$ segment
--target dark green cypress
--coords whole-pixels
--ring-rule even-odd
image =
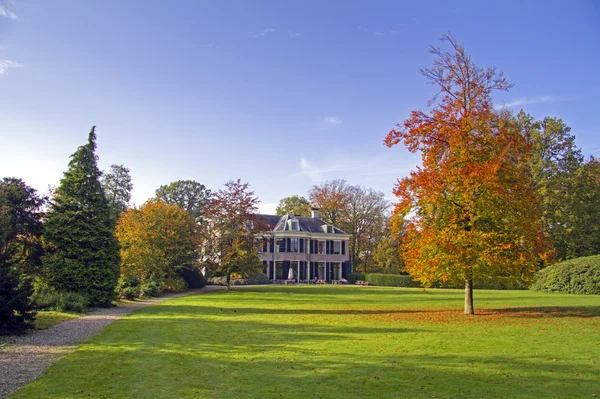
[[[61,291],[79,292],[87,295],[91,306],[108,306],[113,299],[119,271],[119,248],[114,234],[115,228],[115,220],[111,214],[111,210],[100,183],[101,172],[97,166],[95,125],[89,133],[88,143],[80,147],[71,157],[68,169],[53,196],[45,226],[45,237],[49,245],[49,253],[43,260],[48,273],[50,285]]]

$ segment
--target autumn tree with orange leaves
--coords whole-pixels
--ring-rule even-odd
[[[389,148],[402,142],[412,153],[421,152],[423,165],[398,182],[393,192],[400,200],[395,206],[394,214],[405,221],[402,251],[407,271],[427,286],[439,281],[455,284],[465,282],[465,314],[474,314],[473,297],[473,283],[488,281],[500,276],[527,281],[546,255],[540,217],[539,201],[534,192],[529,160],[533,149],[527,138],[519,130],[513,116],[506,110],[498,111],[494,109],[491,94],[493,90],[507,91],[511,86],[505,77],[494,68],[484,69],[475,65],[462,46],[451,36],[445,34],[441,41],[450,46],[448,53],[433,45],[429,51],[436,56],[433,66],[420,71],[430,83],[439,86],[439,91],[429,103],[430,112],[412,111],[409,118],[388,133],[384,142]]]

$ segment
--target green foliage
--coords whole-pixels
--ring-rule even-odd
[[[280,200],[278,205],[276,208],[276,215],[282,216],[290,213],[296,215],[307,217],[311,215],[310,210],[310,205],[308,200],[304,196],[292,195],[294,196],[287,197]]]
[[[159,296],[162,292],[161,286],[157,283],[154,281],[149,281],[142,284],[141,283],[140,290],[140,296],[145,297],[155,297]]]
[[[35,312],[30,298],[33,292],[32,285],[30,279],[23,276],[7,262],[0,261],[0,335],[23,331],[24,330],[33,327],[33,321],[35,317]]]
[[[571,128],[560,119],[547,117],[540,121],[536,121],[530,116],[521,111],[517,117],[520,127],[535,147],[534,156],[531,161],[536,193],[540,199],[543,212],[543,219],[545,230],[555,250],[555,259],[560,260],[598,254],[600,253],[600,162],[593,158],[586,162],[581,151],[575,144],[575,137],[571,132]]]
[[[191,180],[180,180],[166,185],[161,185],[156,191],[156,198],[168,204],[176,205],[185,210],[198,222],[201,222],[204,211],[204,207],[210,198],[211,192],[201,183]]]
[[[53,287],[49,286],[47,282],[43,280],[38,280],[34,285],[34,292],[32,296],[32,299],[38,309],[51,310],[60,312],[67,311],[72,311],[82,313],[86,311],[89,304],[89,300],[84,294],[76,292],[59,292]]]
[[[574,294],[600,294],[600,255],[583,257],[570,260],[555,264],[538,271],[535,275],[531,290],[540,291]]]
[[[349,283],[353,284],[357,282],[355,281],[364,281],[365,279],[365,274],[363,273],[353,272],[355,273],[351,273],[349,279]]]
[[[41,250],[40,239],[42,228],[41,219],[42,215],[41,208],[44,203],[44,199],[37,196],[36,191],[17,178],[5,178],[0,181],[0,334],[20,331],[33,327],[35,312],[31,298],[33,290],[30,276],[39,272]]]
[[[382,274],[378,273],[374,273],[370,274],[364,274],[364,281],[368,281],[370,285],[378,286],[399,287],[421,287],[421,283],[413,281],[413,277],[405,275]]]
[[[162,290],[165,292],[174,293],[183,292],[188,289],[187,283],[185,281],[182,277],[177,276],[175,277],[170,277],[166,279],[162,282]]]
[[[129,275],[125,275],[120,277],[117,285],[117,296],[122,299],[126,299],[131,300],[138,298],[141,294],[141,284],[139,279],[137,276]]]
[[[115,218],[129,207],[129,202],[131,198],[131,193],[133,186],[130,174],[130,170],[122,165],[111,165],[108,173],[103,174],[101,182],[104,192],[111,209],[112,213]]]
[[[405,265],[400,253],[400,244],[398,240],[391,236],[391,232],[388,231],[387,235],[381,238],[373,254],[374,265],[377,270],[385,273],[394,274],[400,274],[404,269]]]
[[[197,266],[193,268],[183,268],[178,270],[176,273],[184,279],[189,289],[194,289],[202,288],[206,285],[205,279]]]
[[[78,292],[89,298],[91,306],[109,306],[114,298],[119,269],[119,249],[114,234],[115,221],[99,180],[101,173],[97,167],[95,126],[89,133],[88,143],[80,147],[71,157],[69,167],[53,197],[45,226],[45,237],[49,244],[48,253],[44,258],[44,265],[47,270],[50,285],[62,292]]]

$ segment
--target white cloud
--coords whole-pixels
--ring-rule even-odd
[[[0,17],[4,17],[15,20],[19,20],[18,16],[13,12],[12,12],[5,7],[4,5],[0,4]]]
[[[22,66],[21,64],[14,62],[10,60],[0,60],[0,75],[7,73],[8,69],[15,68],[21,68]]]
[[[276,30],[272,28],[267,28],[257,33],[252,33],[252,36],[255,38],[263,37],[271,33],[277,32],[276,31]]]
[[[299,37],[301,34],[299,32],[295,32],[290,30],[289,32],[288,30],[288,34],[291,39],[293,39]]]
[[[398,34],[398,30],[389,30],[389,34],[393,36],[397,35]]]
[[[539,96],[541,97],[519,98],[514,100],[497,107],[495,108],[500,108],[505,107],[507,108],[520,106],[534,104],[547,103],[565,101],[573,100],[573,98],[560,97],[554,96]]]
[[[321,121],[322,123],[323,124],[327,126],[335,126],[341,124],[342,122],[341,118],[337,116],[327,116]]]
[[[320,182],[325,180],[324,174],[317,166],[310,163],[304,158],[300,158],[300,165],[303,174],[307,175],[313,182]]]
[[[384,33],[380,32],[374,32],[374,35],[379,37],[384,36]]]
[[[358,29],[364,32],[368,32],[369,30],[370,29],[360,26],[358,26]]]

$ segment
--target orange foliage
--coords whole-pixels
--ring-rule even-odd
[[[510,276],[527,281],[546,255],[540,219],[539,201],[535,196],[528,162],[533,149],[516,127],[512,115],[507,111],[495,111],[491,97],[492,90],[508,90],[511,86],[504,77],[493,69],[481,69],[473,64],[470,57],[451,36],[442,38],[452,46],[452,52],[442,52],[438,47],[431,50],[437,57],[432,68],[420,70],[430,82],[439,86],[440,91],[429,104],[441,98],[428,114],[419,110],[412,111],[409,118],[390,132],[384,140],[388,148],[402,142],[411,152],[422,152],[422,165],[397,183],[394,193],[399,199],[394,211],[395,216],[406,221],[402,250],[407,270],[426,286],[438,281],[490,280],[497,276]]]

